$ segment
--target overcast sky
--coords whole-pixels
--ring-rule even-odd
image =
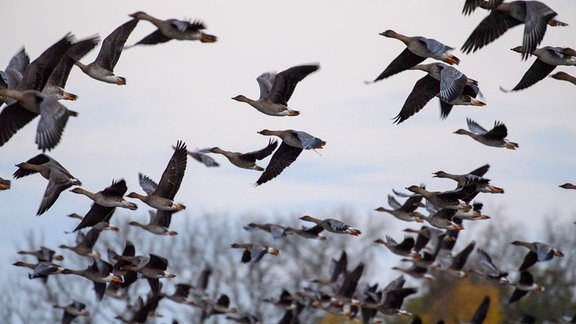
[[[260,173],[236,168],[219,155],[220,168],[207,168],[190,159],[177,199],[189,207],[177,217],[197,217],[205,211],[226,215],[315,214],[345,207],[355,210],[360,218],[385,216],[372,210],[387,203],[385,195],[413,184],[425,183],[430,190],[449,190],[455,186],[450,180],[432,178],[432,172],[466,173],[488,162],[492,167],[486,176],[506,191],[503,195],[482,195],[477,198],[485,204],[485,214],[499,214],[490,221],[523,222],[534,231],[531,240],[538,240],[538,228],[546,215],[554,214],[560,227],[576,221],[574,200],[576,192],[557,188],[562,183],[576,180],[575,86],[569,83],[548,78],[518,93],[503,93],[498,87],[513,88],[535,59],[524,60],[510,48],[521,45],[523,25],[512,29],[480,51],[466,55],[458,50],[487,12],[479,10],[468,16],[461,15],[463,1],[236,1],[220,0],[216,1],[102,1],[92,6],[76,1],[41,2],[11,1],[3,6],[3,32],[0,66],[4,66],[23,45],[32,59],[70,31],[79,39],[98,34],[103,40],[113,29],[130,19],[129,14],[141,10],[159,18],[200,19],[206,23],[206,32],[218,36],[216,44],[176,41],[160,45],[135,47],[124,51],[114,71],[128,80],[125,87],[95,81],[74,67],[66,88],[80,97],[77,101],[63,103],[80,114],[68,122],[60,144],[50,154],[82,181],[85,189],[96,192],[111,184],[112,179],[125,178],[130,191],[142,192],[138,184],[138,171],[158,181],[178,139],[185,141],[189,149],[217,146],[230,151],[251,151],[264,147],[269,139],[255,132],[265,128],[303,130],[328,142],[323,151],[306,151],[278,177],[260,187],[253,186]],[[453,54],[462,59],[458,69],[480,83],[486,107],[455,107],[447,120],[440,120],[438,99],[433,99],[425,108],[399,126],[392,123],[416,81],[424,75],[422,71],[407,71],[371,85],[363,83],[376,77],[405,47],[402,42],[377,35],[388,28],[407,35],[419,35],[436,39],[455,48]],[[65,191],[51,209],[39,218],[35,216],[47,182],[36,175],[13,181],[12,189],[0,193],[0,269],[15,260],[15,247],[24,232],[45,233],[49,245],[56,246],[66,239],[61,232],[72,227],[65,214],[87,212],[91,204],[88,198]],[[299,83],[289,103],[301,116],[280,118],[263,115],[246,104],[230,100],[238,93],[258,99],[257,75],[267,71],[278,71],[304,63],[319,63],[322,68]],[[0,148],[0,177],[10,178],[18,164],[40,153],[34,144],[36,119]],[[467,137],[452,133],[459,128],[466,128],[467,116],[489,129],[497,119],[508,125],[508,138],[521,146],[515,151],[483,146]],[[569,27],[548,28],[541,46],[576,47],[576,1],[551,0],[546,2]],[[126,43],[133,44],[155,29],[151,23],[141,20]],[[114,217],[142,217],[147,214],[148,207],[139,203],[137,212],[121,211]],[[98,53],[95,49],[82,60],[91,63]],[[575,67],[556,68],[576,76]],[[286,223],[296,225],[298,220],[288,219]]]

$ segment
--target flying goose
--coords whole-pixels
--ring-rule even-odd
[[[127,80],[123,77],[117,76],[114,73],[114,69],[124,48],[125,42],[137,24],[139,19],[133,19],[118,27],[103,40],[100,50],[95,60],[91,63],[86,65],[80,62],[78,57],[75,60],[75,64],[86,74],[92,78],[103,82],[121,85],[125,85]]]
[[[267,72],[260,75],[257,79],[260,89],[260,96],[258,100],[250,99],[243,95],[239,95],[232,98],[234,100],[247,103],[259,111],[267,115],[274,116],[295,116],[300,115],[298,111],[293,110],[288,107],[288,102],[294,92],[296,85],[311,73],[319,69],[319,65],[314,64],[312,65],[302,65],[292,67],[279,73],[271,72]]]

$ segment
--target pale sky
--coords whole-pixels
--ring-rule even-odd
[[[576,221],[575,192],[557,188],[563,182],[576,182],[576,132],[574,128],[576,89],[572,84],[548,78],[518,93],[502,93],[498,87],[513,88],[535,59],[521,60],[520,54],[509,50],[521,44],[523,25],[512,29],[480,51],[466,55],[458,50],[487,12],[478,10],[468,17],[461,14],[463,1],[269,1],[217,1],[101,1],[93,7],[77,1],[41,2],[12,1],[3,5],[4,32],[0,60],[2,68],[23,45],[33,61],[40,53],[70,31],[79,39],[98,34],[103,40],[113,29],[130,19],[129,14],[141,10],[159,18],[200,19],[207,25],[206,32],[218,36],[216,44],[174,41],[165,44],[132,48],[124,51],[114,71],[127,79],[127,86],[110,85],[91,79],[74,67],[65,89],[80,96],[76,102],[62,102],[80,114],[69,120],[60,143],[49,155],[58,160],[91,191],[98,191],[111,184],[112,179],[126,178],[129,191],[142,192],[138,184],[138,171],[158,181],[178,139],[185,141],[189,149],[217,146],[232,151],[251,151],[264,147],[269,139],[256,133],[263,128],[303,130],[328,142],[318,153],[306,151],[278,177],[259,187],[252,186],[260,175],[256,171],[235,168],[219,155],[214,156],[222,167],[209,169],[190,159],[177,199],[188,207],[181,217],[195,218],[203,211],[233,215],[248,214],[312,214],[345,207],[358,211],[358,217],[385,217],[372,210],[386,204],[387,193],[424,182],[430,190],[449,190],[455,185],[448,180],[431,178],[434,171],[465,173],[487,163],[492,166],[486,177],[506,191],[504,195],[480,195],[485,214],[493,216],[492,222],[522,222],[534,230],[531,240],[538,241],[538,228],[546,215],[554,214],[560,227]],[[416,81],[424,75],[422,71],[407,71],[367,86],[364,81],[374,79],[405,47],[402,42],[377,35],[388,28],[406,35],[431,37],[455,48],[453,54],[462,59],[457,69],[479,82],[486,107],[455,107],[447,120],[440,120],[438,99],[432,99],[426,107],[399,126],[392,123]],[[0,192],[0,268],[24,275],[9,264],[16,259],[15,247],[24,232],[44,232],[50,247],[69,240],[61,235],[70,223],[65,214],[86,213],[92,203],[85,197],[65,191],[51,209],[40,217],[35,216],[47,183],[41,176],[36,175],[13,181],[11,190]],[[277,118],[261,114],[249,105],[231,100],[238,93],[258,99],[257,76],[266,71],[278,71],[304,63],[319,63],[322,68],[299,83],[289,103],[301,116]],[[34,143],[36,119],[0,148],[0,177],[10,178],[18,164],[40,153]],[[452,133],[459,128],[466,128],[467,116],[489,129],[498,119],[508,126],[508,139],[521,145],[517,151],[483,146],[467,137]],[[540,46],[576,47],[576,1],[545,1],[569,27],[549,27]],[[141,20],[126,43],[133,44],[155,29],[150,23]],[[147,206],[136,201],[140,208],[137,212],[121,211],[120,218],[147,215]],[[576,75],[575,67],[560,67],[555,70]],[[87,64],[95,59],[96,49],[82,59]]]

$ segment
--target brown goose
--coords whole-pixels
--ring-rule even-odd
[[[17,252],[18,254],[25,255],[31,255],[36,257],[39,262],[53,262],[51,261],[56,260],[60,261],[64,259],[62,255],[58,255],[55,251],[49,248],[43,246],[39,249],[41,250],[29,251],[24,251],[22,250]]]
[[[68,49],[72,46],[73,38],[72,34],[68,34],[43,52],[40,56],[27,66],[22,74],[17,77],[18,81],[11,82],[16,84],[7,87],[12,91],[5,93],[0,93],[0,96],[9,95],[1,100],[10,102],[0,113],[0,147],[4,144],[18,131],[39,115],[41,115],[41,121],[38,125],[37,132],[37,143],[40,149],[51,149],[57,144],[69,115],[77,115],[73,111],[68,111],[53,98],[40,93],[45,86],[50,76],[65,54]],[[0,88],[3,92],[9,89]],[[46,99],[47,97],[53,100]]]
[[[89,317],[90,315],[89,311],[85,309],[87,308],[85,304],[74,300],[71,304],[63,306],[57,304],[52,306],[55,308],[64,309],[63,314],[62,323],[67,324],[71,323],[76,317],[80,316]]]
[[[0,95],[18,100],[5,108],[0,114],[0,146],[4,144],[20,129],[36,116],[40,115],[40,119],[37,126],[35,142],[40,150],[44,151],[53,149],[60,141],[65,127],[70,116],[78,116],[77,112],[69,110],[52,97],[35,90],[27,90],[23,91],[3,89],[0,88]],[[28,117],[20,119],[22,113]]]
[[[543,262],[551,260],[554,256],[559,257],[563,257],[564,255],[560,250],[556,249],[545,243],[536,242],[513,241],[511,244],[519,246],[524,246],[530,250],[523,260],[523,262],[519,268],[519,271],[523,271],[526,270],[533,265],[538,262]]]
[[[441,208],[456,209],[454,210],[461,209],[467,210],[472,208],[468,205],[460,201],[456,192],[454,191],[448,191],[440,192],[436,191],[432,192],[425,189],[421,187],[416,185],[412,185],[412,186],[405,188],[410,191],[421,195],[432,204]]]
[[[61,274],[71,274],[81,276],[93,282],[97,300],[102,300],[106,289],[106,283],[111,282],[121,282],[124,280],[122,278],[117,276],[112,273],[112,265],[102,260],[97,258],[93,258],[93,263],[85,269],[76,270],[74,269],[63,269]]]
[[[399,124],[418,112],[434,97],[438,96],[441,101],[441,119],[447,118],[451,111],[453,105],[464,105],[483,106],[484,103],[474,98],[479,94],[478,82],[469,78],[464,74],[453,67],[442,63],[437,62],[428,64],[418,64],[410,68],[414,70],[422,70],[428,74],[417,81],[399,113],[394,119],[394,123]]]
[[[534,281],[534,279],[531,273],[525,270],[520,272],[520,277],[517,283],[513,284],[514,288],[513,292],[509,300],[509,303],[513,303],[517,301],[523,297],[531,291],[543,291],[544,287]]]
[[[392,209],[381,207],[376,208],[375,211],[384,212],[388,213],[400,220],[411,222],[412,221],[418,222],[422,222],[421,214],[415,210],[421,205],[422,196],[418,196],[420,195],[410,197],[401,205],[392,195],[388,195],[388,203]]]
[[[308,239],[311,239],[326,240],[326,237],[320,234],[323,230],[322,226],[317,225],[310,227],[310,228],[302,226],[301,228],[297,228],[287,227],[285,230],[286,232],[295,234]]]
[[[361,231],[346,224],[338,220],[330,218],[324,219],[320,219],[307,215],[298,218],[304,221],[312,222],[320,226],[325,230],[329,232],[341,234],[349,234],[355,236],[360,235]]]
[[[207,167],[218,167],[221,165],[206,153],[210,153],[210,149],[201,149],[199,150],[192,151],[188,150],[188,155],[197,161],[203,164]],[[176,149],[175,145],[172,149]]]
[[[101,257],[100,253],[94,250],[93,248],[100,234],[104,230],[111,230],[115,231],[119,230],[115,227],[111,227],[107,222],[100,222],[95,225],[85,234],[80,231],[77,233],[76,242],[75,246],[62,245],[58,246],[61,248],[68,249],[73,251],[79,255],[84,256],[91,256],[97,258]]]
[[[277,224],[265,223],[266,224],[256,223],[250,223],[242,227],[247,231],[251,231],[255,229],[259,229],[267,232],[271,234],[274,239],[279,239],[277,238],[285,237],[290,234],[293,234],[293,232],[289,231],[288,228]]]
[[[316,149],[322,149],[326,142],[303,131],[287,130],[269,130],[265,129],[257,133],[268,136],[277,136],[281,138],[282,142],[278,149],[274,153],[268,165],[263,173],[256,182],[256,185],[260,185],[271,180],[277,176],[287,167],[294,162],[303,150]]]
[[[297,84],[311,73],[319,69],[319,65],[303,65],[290,68],[279,73],[271,72],[264,73],[257,78],[260,89],[260,96],[258,100],[250,99],[243,95],[239,95],[232,98],[234,100],[247,103],[259,111],[267,115],[276,116],[295,116],[300,115],[298,111],[293,110],[288,107],[288,102],[294,91]]]
[[[87,227],[93,226],[102,221],[109,222],[112,215],[116,208],[117,207],[127,208],[131,210],[137,210],[137,205],[133,203],[125,201],[123,197],[127,190],[125,179],[120,179],[122,180],[112,182],[112,185],[97,193],[93,193],[78,187],[72,190],[72,192],[85,195],[94,201],[89,211],[74,230],[75,231]]]
[[[48,276],[51,275],[62,273],[63,269],[60,265],[55,264],[51,262],[40,261],[40,262],[34,264],[32,263],[28,263],[20,261],[16,261],[18,262],[13,263],[14,266],[25,267],[33,270],[33,272],[28,274],[29,279],[42,279],[43,283],[47,284]]]
[[[232,164],[240,168],[249,169],[253,169],[257,171],[264,171],[264,169],[256,164],[256,160],[261,160],[273,153],[277,146],[277,141],[270,140],[268,144],[265,148],[256,151],[245,153],[233,152],[224,150],[218,147],[214,147],[210,149],[210,152],[224,155]]]
[[[137,281],[138,277],[137,272],[125,269],[124,267],[132,265],[131,261],[123,260],[123,257],[129,260],[135,257],[135,246],[131,241],[127,240],[121,255],[119,255],[114,251],[110,249],[107,250],[107,256],[108,260],[113,266],[112,274],[124,278],[123,282],[113,283],[115,282],[109,284],[106,294],[117,298],[127,299],[127,291],[130,285]]]
[[[242,263],[247,263],[251,261],[258,262],[262,259],[265,254],[279,255],[280,251],[274,248],[259,244],[255,243],[232,243],[230,248],[237,248],[244,249],[241,260]]]
[[[141,45],[153,45],[167,42],[173,39],[178,40],[198,40],[204,43],[212,43],[217,41],[217,37],[212,35],[207,34],[202,31],[206,28],[202,22],[197,20],[193,22],[185,21],[174,19],[162,20],[154,17],[144,12],[140,11],[130,15],[132,17],[139,20],[144,20],[148,21],[157,27],[156,31],[150,34],[132,46]]]
[[[119,59],[127,39],[139,21],[136,19],[132,19],[117,28],[103,40],[101,48],[94,62],[86,65],[80,62],[78,57],[75,60],[75,64],[87,75],[95,79],[103,82],[121,85],[126,85],[126,78],[114,75],[114,69]]]
[[[495,40],[506,32],[508,29],[524,23],[524,29],[522,47],[522,59],[527,59],[529,55],[533,52],[543,39],[547,26],[557,14],[556,12],[540,1],[513,1],[502,3],[491,10],[488,16],[478,25],[465,42],[461,49],[466,54],[480,49]],[[551,24],[562,26],[567,25],[555,20]]]
[[[37,213],[38,216],[47,211],[55,202],[58,198],[61,192],[75,185],[79,186],[82,185],[81,181],[72,176],[59,162],[45,154],[40,154],[25,162],[17,164],[18,170],[12,175],[17,179],[36,173],[40,173],[48,182],[43,198]]]
[[[506,139],[507,134],[507,127],[502,123],[498,121],[495,121],[494,126],[489,132],[480,125],[471,119],[467,117],[467,124],[470,131],[463,129],[459,129],[453,133],[457,134],[467,135],[475,140],[480,143],[488,146],[499,147],[504,147],[508,149],[514,150],[519,147],[519,145]]]
[[[69,48],[51,74],[46,84],[42,90],[42,93],[49,95],[58,100],[76,100],[78,96],[74,94],[65,91],[64,89],[70,72],[76,61],[80,60],[83,57],[97,45],[99,41],[99,37],[92,37],[90,38],[76,42]]]
[[[546,46],[547,47],[538,48],[530,53],[537,57],[537,58],[516,86],[510,90],[500,89],[505,92],[516,91],[528,88],[533,85],[542,80],[552,72],[558,65],[576,65],[576,51],[570,48]],[[522,45],[511,49],[519,53],[523,53],[523,49]]]
[[[135,271],[141,273],[148,281],[152,291],[153,295],[156,296],[160,293],[160,285],[159,278],[175,278],[176,275],[167,272],[168,263],[167,259],[160,256],[154,254],[150,254],[149,257],[139,256],[130,258],[133,260],[132,265],[127,265],[123,267],[126,270]]]
[[[159,210],[155,211],[149,210],[150,221],[146,224],[142,224],[138,222],[134,221],[129,222],[129,225],[136,226],[154,234],[161,235],[166,235],[173,236],[178,234],[177,232],[169,229],[171,218],[173,212],[171,211]]]
[[[139,199],[151,207],[159,210],[168,211],[178,211],[186,208],[184,205],[176,203],[173,200],[180,186],[186,170],[187,162],[187,152],[186,145],[183,141],[178,141],[175,150],[170,159],[162,175],[159,183],[157,184],[151,179],[139,172],[139,179],[140,185],[147,195],[142,195],[132,191],[127,197]]]
[[[410,237],[405,237],[403,241],[399,243],[389,236],[386,236],[386,240],[378,239],[373,242],[375,243],[382,244],[388,248],[392,253],[402,256],[412,256],[412,249],[414,248],[415,242],[414,238]],[[413,255],[416,256],[416,254]]]
[[[456,56],[449,54],[449,51],[455,49],[433,39],[427,38],[420,36],[407,36],[396,32],[392,30],[388,30],[379,34],[380,35],[385,37],[398,39],[406,45],[406,49],[389,64],[387,68],[372,82],[376,82],[406,70],[422,62],[427,58],[431,58],[439,60],[449,64],[458,64],[460,60]]]

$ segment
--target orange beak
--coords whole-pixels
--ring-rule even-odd
[[[563,257],[564,255],[561,251],[557,250],[554,250],[554,255],[559,257]]]
[[[504,189],[497,187],[493,187],[495,186],[488,185],[488,187],[492,193],[504,193]]]
[[[459,63],[459,59],[456,57],[452,55],[448,55],[445,59],[444,62],[445,62],[451,65],[455,64],[458,65]]]

